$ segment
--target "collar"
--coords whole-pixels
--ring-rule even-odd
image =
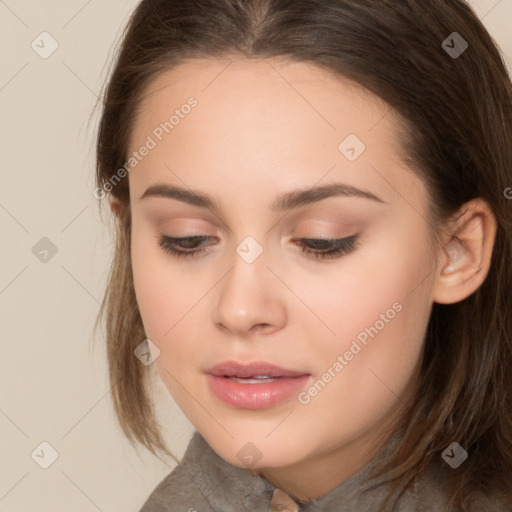
[[[356,473],[331,491],[319,498],[304,502],[294,499],[284,491],[275,487],[263,477],[254,473],[249,469],[237,467],[222,459],[208,444],[199,432],[195,431],[181,464],[191,476],[202,494],[216,512],[265,511],[272,512],[283,511],[296,512],[300,511],[307,512],[348,512],[357,509],[365,509],[366,498],[363,493],[372,489],[367,504],[375,506],[375,499],[383,500],[388,490],[384,479],[370,479],[370,472],[391,452],[398,448],[401,438],[400,432],[395,432],[369,463]]]

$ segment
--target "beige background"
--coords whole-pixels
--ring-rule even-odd
[[[97,340],[91,352],[92,328],[102,295],[112,246],[108,227],[102,224],[93,194],[95,117],[88,123],[96,98],[106,77],[114,43],[137,2],[133,0],[67,0],[0,0],[0,43],[2,47],[0,71],[0,136],[1,146],[0,227],[1,231],[0,288],[0,317],[2,337],[0,371],[0,512],[98,512],[136,512],[156,485],[174,466],[172,459],[167,466],[146,452],[136,453],[122,435],[112,411],[102,338]],[[512,68],[512,0],[478,0],[471,3],[501,47]],[[158,400],[169,446],[181,458],[193,429],[160,384]],[[47,59],[42,59],[30,45],[45,30],[57,41],[59,48]],[[58,251],[44,264],[31,251],[46,236]],[[39,445],[46,440],[59,454],[48,470],[35,463],[49,460],[50,450]]]

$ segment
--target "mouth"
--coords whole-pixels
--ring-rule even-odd
[[[282,379],[286,377],[274,377],[274,378],[267,376],[262,376],[244,377],[246,378],[232,376],[228,377],[229,376],[223,376],[233,381],[238,382],[242,384],[259,384],[273,382],[279,379]]]
[[[257,362],[245,365],[234,361],[227,361],[210,368],[205,372],[210,390],[216,397],[232,407],[246,409],[262,409],[271,407],[290,399],[293,394],[300,392],[311,378],[311,374],[304,372],[287,369],[265,362]]]
[[[235,361],[225,361],[206,370],[206,373],[214,376],[230,378],[245,379],[261,380],[266,379],[291,378],[309,374],[306,372],[297,371],[283,368],[267,362],[255,362],[247,364],[239,363]]]

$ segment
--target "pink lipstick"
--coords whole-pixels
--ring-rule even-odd
[[[222,401],[235,408],[252,409],[262,409],[271,407],[286,400],[303,389],[311,376],[307,373],[285,369],[267,362],[255,362],[248,364],[237,363],[236,361],[225,361],[206,370],[208,384],[211,391]]]

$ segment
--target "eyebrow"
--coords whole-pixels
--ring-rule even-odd
[[[328,198],[335,197],[355,197],[367,199],[386,204],[386,202],[372,193],[347,184],[337,183],[312,188],[293,191],[281,194],[271,206],[272,211],[279,212],[284,212],[321,201]],[[157,183],[148,187],[138,201],[151,197],[156,197],[179,200],[185,203],[203,208],[207,208],[219,214],[221,210],[219,203],[209,195],[183,188],[162,183]]]

